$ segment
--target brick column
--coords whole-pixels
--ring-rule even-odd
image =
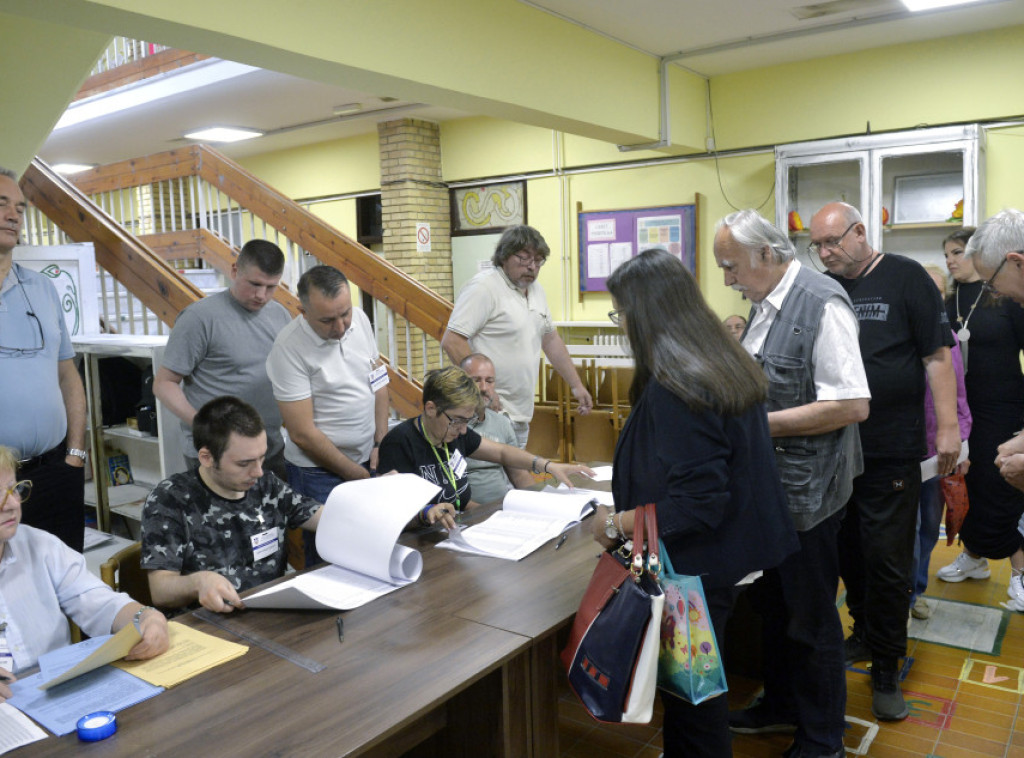
[[[436,123],[413,119],[403,119],[378,124],[382,200],[383,254],[385,258],[425,285],[444,297],[453,298],[449,201],[447,188],[442,181],[439,127]],[[413,379],[423,379],[424,363],[420,348],[422,332],[396,316],[400,365],[409,367]],[[429,223],[431,232],[431,252],[417,252],[416,225],[419,221]],[[429,358],[427,368],[438,367],[439,348],[434,340],[428,339]],[[411,360],[405,357],[405,329],[408,325],[413,350]]]

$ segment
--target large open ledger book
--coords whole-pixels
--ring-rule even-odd
[[[463,552],[518,561],[593,512],[593,492],[582,493],[549,488],[544,491],[512,490],[507,493],[502,508],[483,523],[452,532],[447,540],[440,543],[436,547]]]
[[[299,575],[287,581],[243,598],[247,608],[326,609],[345,610],[355,608],[418,579],[422,570],[422,556],[415,550],[396,543],[402,529],[439,491],[439,487],[413,474],[399,474],[343,483],[332,491],[321,515],[316,536],[316,550],[331,565]]]

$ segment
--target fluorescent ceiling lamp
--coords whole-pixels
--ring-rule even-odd
[[[69,175],[83,172],[95,168],[96,164],[59,163],[51,166],[53,170],[63,175]]]
[[[230,127],[211,127],[199,130],[184,134],[185,138],[195,140],[206,142],[231,143],[246,140],[263,136],[263,132],[251,129]]]
[[[918,11],[931,10],[953,6],[970,4],[979,0],[902,0],[903,4],[911,11]]]

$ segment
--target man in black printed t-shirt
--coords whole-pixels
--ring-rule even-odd
[[[260,415],[252,406],[234,397],[224,396],[208,401],[193,418],[193,433],[199,461],[198,467],[160,482],[149,495],[143,509],[141,566],[149,571],[149,582],[154,604],[172,609],[198,603],[214,612],[226,612],[243,607],[238,593],[284,575],[286,564],[285,528],[316,529],[323,505],[294,491],[272,473],[262,468],[267,451],[267,435]]]
[[[859,425],[865,470],[855,481],[838,538],[840,567],[855,628],[845,643],[847,663],[872,660],[873,714],[881,720],[903,720],[908,714],[898,679],[898,659],[906,654],[907,624],[912,583],[912,564],[921,477],[920,462],[926,452],[924,408],[925,382],[933,394],[937,421],[936,444],[939,474],[952,473],[961,448],[956,405],[956,386],[949,347],[954,341],[939,293],[921,265],[907,258],[874,250],[859,211],[846,203],[828,203],[811,219],[811,250],[850,296],[860,325],[859,342],[871,394],[870,417]]]

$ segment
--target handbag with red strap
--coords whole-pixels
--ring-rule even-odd
[[[658,658],[664,599],[658,580],[660,570],[657,524],[654,504],[636,507],[631,554],[622,549],[602,554],[579,607],[570,634],[569,641],[560,658],[567,670],[570,686],[593,717],[604,722],[647,723],[651,720],[656,687]]]

